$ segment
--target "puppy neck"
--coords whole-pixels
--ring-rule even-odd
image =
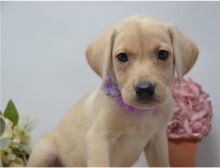
[[[152,112],[156,110],[160,106],[154,106],[144,109],[139,108],[129,105],[124,102],[117,84],[114,81],[111,73],[108,73],[107,76],[106,80],[103,85],[102,88],[102,89],[106,95],[112,99],[115,104],[116,104],[123,109],[128,112],[139,114],[143,114],[147,112]]]

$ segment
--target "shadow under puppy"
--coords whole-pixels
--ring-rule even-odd
[[[94,91],[80,100],[67,114],[57,129],[53,132],[41,139],[34,149],[30,157],[28,164],[30,166],[51,166],[57,159],[65,166],[131,166],[139,157],[140,153],[144,150],[150,166],[169,166],[168,149],[166,131],[167,125],[172,115],[174,102],[170,92],[170,87],[176,71],[180,78],[190,70],[197,58],[198,50],[195,44],[171,24],[163,22],[155,18],[147,16],[132,16],[120,23],[113,26],[103,34],[93,43],[88,46],[86,53],[88,62],[92,68],[102,79],[101,85]]]

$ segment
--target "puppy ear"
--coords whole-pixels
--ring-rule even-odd
[[[112,60],[111,62],[112,49],[115,33],[115,29],[116,28],[112,27],[102,34],[96,41],[92,43],[87,47],[86,52],[87,61],[88,63],[91,67],[100,77],[104,78],[106,77],[111,65]]]
[[[174,55],[174,59],[175,67],[177,74],[178,77],[181,78],[192,68],[197,59],[199,52],[199,51],[196,45],[182,33],[174,26],[172,24],[169,28],[169,31],[171,38],[173,46]]]

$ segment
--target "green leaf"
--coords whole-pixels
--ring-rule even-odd
[[[5,117],[12,121],[13,125],[13,126],[17,124],[19,117],[18,113],[14,104],[12,100],[9,100],[9,101],[6,108],[4,112],[4,117]]]
[[[3,118],[0,117],[0,136],[4,133],[5,129],[5,120],[4,122]]]
[[[1,110],[0,111],[0,115],[2,115],[3,114]]]

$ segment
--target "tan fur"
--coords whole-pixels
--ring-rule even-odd
[[[113,26],[102,35],[93,43],[88,46],[86,53],[88,62],[94,71],[105,81],[107,73],[111,72],[121,91],[123,99],[126,103],[141,108],[145,108],[159,103],[161,108],[151,113],[146,113],[142,115],[126,112],[115,104],[112,100],[103,93],[101,86],[93,92],[81,99],[67,114],[57,129],[51,134],[42,140],[36,145],[28,163],[29,166],[48,166],[58,158],[64,166],[130,166],[136,161],[143,150],[145,151],[148,162],[150,166],[169,166],[166,131],[167,124],[172,115],[173,101],[170,91],[170,87],[174,74],[175,65],[179,76],[183,76],[193,65],[198,54],[198,50],[194,44],[174,27],[157,19],[151,17],[135,16],[127,19],[121,23]],[[155,99],[151,102],[143,104],[139,103],[135,98],[134,85],[143,81],[155,82],[156,86]],[[169,51],[170,55],[166,61],[158,60],[156,56],[160,48]],[[122,63],[117,60],[116,55],[121,52],[126,52],[129,58],[128,62]]]
[[[182,33],[174,26],[172,24],[169,29],[170,34],[173,45],[174,52],[175,58],[176,69],[178,77],[181,78],[190,70],[196,61],[199,53],[197,46],[191,41]]]

